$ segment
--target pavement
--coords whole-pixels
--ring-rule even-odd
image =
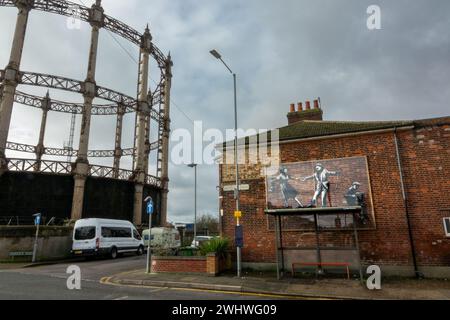
[[[146,287],[146,286],[205,290],[226,292],[238,294],[247,294],[264,297],[302,299],[324,299],[405,300],[450,300],[450,281],[429,279],[421,280],[400,278],[394,279],[384,279],[381,290],[368,290],[366,284],[357,279],[310,279],[289,278],[277,281],[274,274],[259,274],[249,273],[240,278],[227,274],[216,277],[198,274],[146,274],[144,269],[126,272],[102,279],[102,283],[109,284],[126,285]]]

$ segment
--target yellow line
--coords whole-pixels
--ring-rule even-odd
[[[293,300],[316,300],[316,299],[305,297],[295,296],[283,295],[273,294],[253,293],[243,292],[227,291],[207,289],[203,289],[183,288],[171,288],[171,289],[179,291],[205,292],[216,293],[235,295],[248,296],[264,297],[275,298],[281,298]]]
[[[161,288],[161,287],[146,286],[140,285],[128,285],[111,282],[111,279],[114,277],[104,277],[100,279],[100,283],[104,285],[108,285],[112,286],[123,287],[142,288],[156,288],[154,289]]]
[[[171,290],[178,291],[201,292],[208,292],[213,293],[234,295],[249,296],[261,297],[276,298],[280,298],[292,300],[332,300],[334,299],[320,298],[306,297],[298,296],[294,296],[278,294],[270,294],[256,293],[240,292],[221,290],[204,289],[184,288],[179,288],[159,287],[144,285],[136,285],[120,284],[111,282],[112,276],[108,277],[103,277],[100,281],[101,284],[121,287],[144,288],[165,288]]]

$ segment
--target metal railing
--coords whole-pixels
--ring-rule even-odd
[[[27,159],[8,159],[8,163],[7,167],[9,171],[18,172],[34,172],[49,173],[63,175],[72,175],[74,163],[46,160],[39,161],[34,159],[31,160]],[[95,165],[90,165],[88,175],[93,177],[114,179],[119,180],[133,181],[134,177],[134,172],[130,170],[120,169],[115,169],[110,167]],[[160,179],[152,175],[146,175],[145,180],[145,184],[160,188],[162,187],[162,183]]]
[[[35,226],[34,218],[31,216],[0,216],[0,226]],[[45,217],[45,216],[41,218],[41,226],[65,226],[70,225],[71,221],[69,219],[54,217]]]

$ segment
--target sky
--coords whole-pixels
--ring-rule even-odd
[[[102,4],[106,13],[142,32],[148,22],[156,46],[166,54],[170,51],[174,62],[172,94],[172,129],[194,130],[193,121],[202,121],[203,129],[213,128],[223,131],[234,127],[232,77],[222,64],[208,53],[216,48],[237,75],[239,127],[245,129],[270,129],[287,125],[288,104],[321,98],[325,120],[403,120],[450,116],[450,2],[446,0],[369,0],[152,0],[103,0]],[[80,29],[67,28],[67,18],[33,10],[30,15],[21,69],[63,76],[81,80],[85,79],[91,26],[83,22]],[[96,79],[98,84],[134,96],[136,88],[138,50],[135,46],[101,29]],[[194,192],[194,171],[187,166],[170,163],[169,221],[193,222]],[[15,104],[8,141],[37,144],[40,110]],[[218,215],[218,165],[199,165],[198,170],[198,213]],[[114,149],[115,117],[94,117],[92,121],[90,149]],[[0,68],[7,66],[17,10],[1,7],[0,12]],[[50,112],[45,146],[61,148],[69,135],[70,115]],[[381,10],[381,30],[367,29],[367,7],[377,4]],[[134,116],[125,116],[123,148],[132,147]],[[82,102],[80,95],[51,90],[51,98],[74,102]],[[20,86],[19,90],[35,94],[45,95],[45,89]],[[98,160],[93,158],[92,163],[112,165],[112,159]],[[156,68],[151,64],[151,78],[158,79]],[[123,159],[122,166],[127,169],[130,165],[130,159]],[[75,134],[76,148],[79,132],[79,117]],[[93,0],[75,1],[90,6]]]

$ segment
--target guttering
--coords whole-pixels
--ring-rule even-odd
[[[416,278],[421,279],[425,276],[419,271],[417,261],[416,252],[413,235],[412,230],[412,226],[409,211],[407,194],[404,181],[404,173],[401,158],[400,150],[397,133],[398,131],[396,127],[394,130],[394,138],[398,168],[399,172],[401,188],[404,205],[407,224],[408,232],[410,243],[412,256],[414,267],[414,271]]]
[[[357,136],[373,134],[387,133],[410,130],[414,129],[416,127],[412,126],[406,126],[395,128],[372,130],[356,132],[329,135],[313,137],[294,139],[288,139],[277,142],[278,145],[286,144],[302,142],[311,141],[334,139]],[[268,142],[254,144],[256,143],[242,145],[238,145],[238,149],[260,146],[271,146],[272,143]],[[225,150],[230,149],[234,149],[234,142],[232,145],[223,147],[223,144],[218,144],[215,148]]]

